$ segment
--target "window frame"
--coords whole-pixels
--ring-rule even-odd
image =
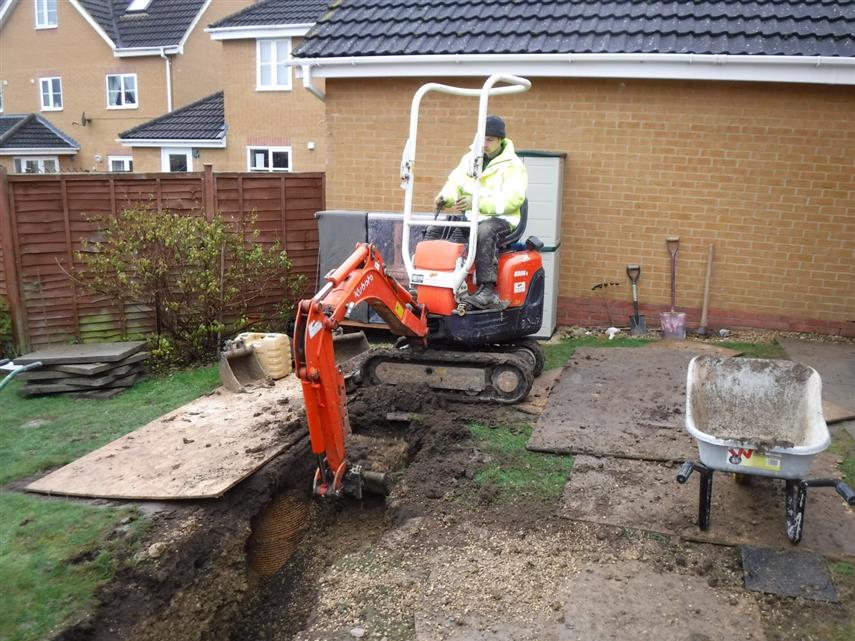
[[[5,95],[4,86],[4,81],[0,79],[0,113],[1,115],[4,111],[4,93]]]
[[[52,174],[60,172],[59,156],[35,156],[26,155],[22,156],[13,156],[13,165],[16,174],[23,175]],[[22,164],[27,161],[37,161],[39,164],[39,171],[33,173],[20,171],[19,164],[24,165]],[[56,168],[56,172],[48,172],[44,171],[44,161],[54,161]]]
[[[111,173],[129,173],[133,172],[133,155],[108,155],[107,160],[108,171]],[[124,162],[125,169],[117,170],[112,168],[112,162]]]
[[[247,171],[259,173],[291,173],[294,171],[293,164],[293,152],[291,146],[275,146],[253,145],[247,147]],[[274,168],[272,165],[272,154],[275,152],[288,152],[288,168]],[[267,151],[267,158],[268,168],[253,168],[253,152]]]
[[[273,61],[269,62],[262,61],[262,43],[274,43],[273,54],[274,61],[278,58],[278,54],[279,46],[285,46],[286,50],[285,61],[291,60],[292,48],[292,40],[289,36],[285,38],[260,38],[256,40],[256,91],[291,91],[293,88],[293,71],[291,65],[285,65],[286,73],[285,84],[278,84],[277,63]],[[273,84],[265,85],[262,84],[262,64],[272,65],[272,72]]]
[[[109,73],[105,75],[106,95],[106,99],[107,109],[111,110],[132,109],[139,109],[139,83],[137,73]],[[126,90],[124,83],[125,78],[133,77],[135,101],[133,104],[128,104],[110,105],[110,77],[118,77],[120,82],[119,97],[123,99],[124,94]]]
[[[58,0],[34,0],[34,21],[36,30],[49,29],[54,29],[58,27]],[[50,4],[53,3],[54,23],[49,22],[50,18]],[[40,18],[44,18],[44,22],[40,22]],[[43,16],[42,13],[41,8],[43,11]]]
[[[167,173],[188,173],[193,172],[193,147],[161,147],[161,171]],[[187,164],[187,168],[186,172],[172,172],[169,165],[169,155],[178,155],[182,154],[186,156]]]
[[[39,98],[41,107],[41,111],[62,111],[64,108],[64,102],[62,88],[62,80],[61,76],[52,76],[48,77],[39,77]],[[45,106],[44,99],[43,82],[49,81],[50,94],[52,106]],[[58,92],[60,107],[53,106],[55,95],[53,89],[53,80],[59,80],[59,92]]]

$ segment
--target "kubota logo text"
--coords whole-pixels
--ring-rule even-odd
[[[362,283],[359,284],[355,290],[353,296],[354,300],[358,300],[373,280],[375,275],[369,274]]]

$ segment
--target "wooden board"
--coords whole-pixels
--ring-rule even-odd
[[[25,490],[40,493],[120,499],[195,499],[219,497],[279,453],[307,439],[300,382],[295,376],[289,376],[270,387],[261,387],[244,394],[234,394],[222,388],[186,405],[30,484]]]
[[[99,363],[120,361],[142,350],[146,344],[144,340],[131,342],[97,343],[70,345],[54,345],[45,347],[15,359],[15,364],[27,364],[40,361],[45,365],[60,365],[86,363]]]

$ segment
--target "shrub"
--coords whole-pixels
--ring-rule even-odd
[[[11,314],[9,305],[0,297],[0,359],[13,357],[16,353],[14,345]]]
[[[259,234],[254,219],[233,225],[218,215],[209,220],[202,216],[184,215],[137,206],[101,221],[101,240],[83,242],[77,256],[80,266],[74,274],[78,281],[92,291],[110,298],[124,311],[128,305],[140,306],[153,312],[156,331],[154,343],[172,364],[206,361],[216,357],[220,340],[251,327],[284,327],[303,284],[303,277],[290,274],[292,263],[278,244],[264,245],[258,242]],[[273,302],[275,292],[285,292],[277,302]]]

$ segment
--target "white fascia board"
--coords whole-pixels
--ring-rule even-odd
[[[69,0],[69,2],[81,15],[86,21],[111,48],[112,50],[116,51],[116,45],[108,35],[86,10],[79,4],[78,0]]]
[[[305,36],[315,23],[295,23],[293,24],[272,25],[264,26],[249,26],[214,28],[207,28],[206,32],[210,33],[213,40],[255,39],[273,38],[296,37]]]
[[[171,55],[183,53],[181,47],[177,46],[166,46],[162,47],[142,47],[122,48],[114,50],[114,56],[117,58],[155,56],[159,57],[163,54],[169,54]]]
[[[0,155],[9,156],[20,156],[37,155],[41,156],[50,155],[76,155],[79,151],[79,147],[74,149],[64,148],[59,149],[55,148],[21,148],[17,149],[13,148],[8,148],[0,149]]]
[[[287,63],[298,67],[298,77],[302,76],[300,66],[310,65],[312,77],[333,78],[382,77],[449,77],[482,76],[494,73],[502,73],[533,77],[629,78],[831,84],[855,85],[855,57],[758,56],[672,54],[476,54],[472,55],[401,56],[295,59]]]
[[[188,28],[178,46],[181,53],[183,53],[184,45],[194,30],[204,14],[211,4],[212,0],[206,0],[206,1]]]
[[[17,0],[0,0],[0,26],[1,28],[8,14],[9,15],[12,8],[17,2]]]
[[[209,148],[226,148],[226,139],[208,140],[168,139],[122,139],[120,138],[115,141],[127,147],[155,148],[164,147]]]

